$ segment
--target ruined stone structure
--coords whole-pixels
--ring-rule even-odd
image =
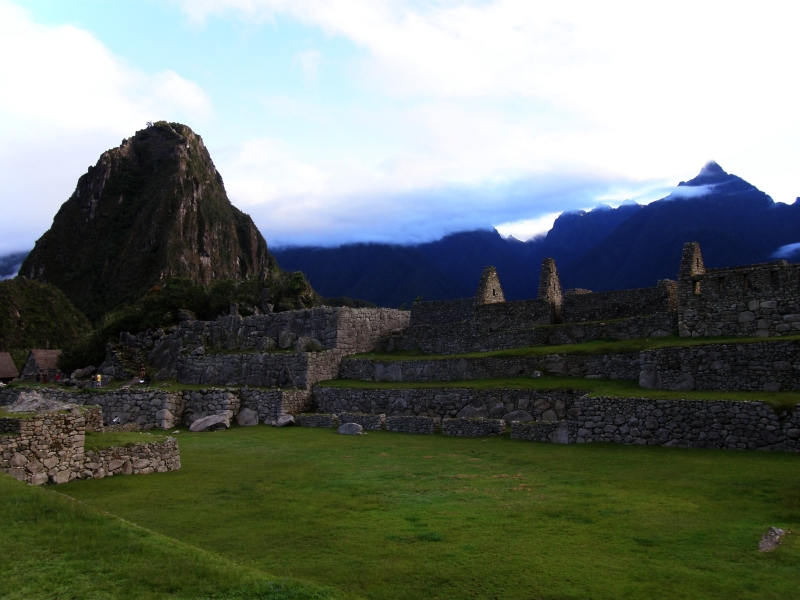
[[[476,296],[476,304],[483,305],[505,302],[505,298],[500,284],[498,275],[495,268],[491,266],[486,266],[483,271],[480,279]]]
[[[718,336],[722,335],[735,336],[775,337],[800,333],[800,264],[789,264],[784,260],[751,266],[717,269],[705,269],[699,245],[691,242],[684,247],[679,276],[678,334],[685,337]]]
[[[36,485],[50,483],[61,484],[77,478],[100,478],[117,474],[143,474],[176,470],[180,468],[180,458],[176,440],[168,437],[164,442],[134,444],[130,447],[112,447],[86,452],[84,448],[86,425],[85,414],[77,409],[66,412],[44,412],[31,417],[11,418],[0,418],[0,470],[20,480]]]
[[[383,342],[383,348],[388,350],[396,348],[444,354],[507,349],[526,346],[581,342],[602,339],[622,339],[680,334],[693,337],[726,335],[772,337],[800,332],[800,265],[779,262],[724,269],[705,270],[699,244],[692,242],[685,244],[677,281],[662,280],[652,288],[595,292],[581,289],[562,291],[554,259],[547,258],[542,264],[538,299],[532,300],[487,302],[487,290],[491,289],[492,298],[503,297],[496,271],[489,267],[484,270],[476,297],[451,301],[419,302],[413,305],[409,326],[402,333]]]

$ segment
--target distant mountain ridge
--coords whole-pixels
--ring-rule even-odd
[[[418,295],[428,300],[473,296],[483,266],[496,266],[507,300],[537,297],[540,262],[547,257],[555,258],[564,288],[582,287],[596,291],[652,286],[660,279],[676,277],[682,246],[687,241],[700,241],[707,268],[714,268],[771,261],[778,248],[800,242],[800,200],[791,205],[776,203],[766,194],[736,175],[728,174],[713,160],[704,166],[696,178],[680,183],[670,196],[643,206],[630,202],[613,209],[601,206],[592,210],[562,213],[546,235],[527,242],[503,238],[497,231],[481,230],[452,234],[434,242],[410,246],[372,244],[325,248],[298,247],[273,249],[273,254],[284,268],[303,271],[313,286],[324,295],[345,295],[359,297],[379,305],[392,306],[412,302]],[[390,285],[380,283],[388,277]]]

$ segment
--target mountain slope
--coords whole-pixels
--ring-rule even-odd
[[[123,141],[121,146],[103,153],[95,166],[79,179],[75,192],[60,208],[50,229],[40,238],[20,269],[21,275],[58,286],[75,305],[93,320],[120,304],[134,301],[159,281],[171,277],[185,277],[204,284],[218,278],[240,279],[250,275],[263,276],[277,265],[268,251],[266,243],[249,216],[232,206],[226,195],[223,183],[201,139],[188,127],[175,123],[159,122]]]
[[[272,250],[277,259],[284,268],[302,271],[316,291],[327,297],[345,296],[363,299],[381,306],[396,307],[402,304],[410,305],[418,295],[426,299],[453,299],[473,294],[474,290],[465,287],[442,271],[418,249],[413,247],[383,244],[355,244],[332,248],[298,247]]]
[[[598,291],[654,285],[659,278],[676,278],[682,245],[688,241],[698,241],[701,245],[706,266],[712,268],[770,261],[777,247],[800,240],[800,202],[789,205],[776,203],[767,195],[737,176],[728,174],[715,163],[708,163],[694,180],[683,182],[671,196],[647,205],[621,224],[600,243],[564,269],[562,281],[568,286],[581,286]]]
[[[0,282],[0,350],[4,351],[18,349],[61,349],[74,342],[91,330],[89,322],[83,314],[78,311],[59,289],[52,285],[37,282],[18,277]]]

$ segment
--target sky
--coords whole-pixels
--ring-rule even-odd
[[[481,0],[72,0],[0,1],[0,254],[30,249],[91,164],[151,120],[184,122],[203,137],[234,204],[252,216],[270,245],[332,245],[357,241],[422,242],[456,231],[492,227],[523,240],[547,230],[560,212],[631,200],[645,202],[666,196],[679,181],[691,178],[711,159],[785,203],[800,196],[800,127],[795,26],[800,9],[790,2],[714,2],[674,0],[668,3]]]

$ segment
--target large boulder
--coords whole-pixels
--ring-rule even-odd
[[[540,367],[549,373],[562,375],[566,373],[566,359],[557,355],[548,355],[545,359],[540,362]]]
[[[291,426],[295,425],[294,417],[289,414],[280,417],[276,422],[276,427],[284,427]]]
[[[214,431],[222,429],[226,429],[230,427],[230,422],[228,416],[223,414],[224,415],[212,415],[195,420],[190,427],[191,432],[197,432]]]
[[[479,400],[475,400],[470,404],[463,408],[457,415],[458,418],[489,418],[489,412],[485,404]]]
[[[69,379],[80,379],[88,376],[94,373],[96,367],[92,366],[89,366],[82,369],[78,369],[72,372]]]
[[[695,381],[693,376],[689,373],[681,373],[669,387],[670,390],[677,391],[687,391],[695,389]]]
[[[502,417],[504,421],[508,424],[514,421],[525,422],[532,421],[533,417],[527,412],[523,410],[516,410],[506,414]]]
[[[662,389],[662,384],[661,375],[654,365],[643,365],[639,375],[639,387],[647,389]]]
[[[361,425],[356,423],[346,423],[339,426],[337,430],[339,434],[352,435],[360,435],[363,433],[363,429]]]
[[[244,408],[238,413],[236,420],[238,425],[243,427],[250,426],[254,426],[258,424],[258,414],[254,411],[248,408]]]
[[[279,348],[284,349],[290,349],[294,344],[297,338],[296,334],[285,330],[279,333],[278,342]]]

